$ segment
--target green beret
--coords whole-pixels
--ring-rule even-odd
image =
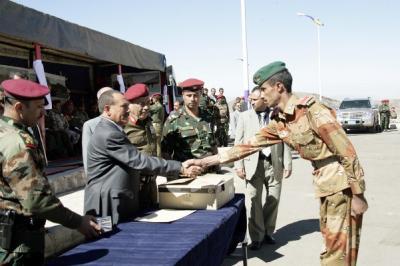
[[[266,81],[274,75],[282,71],[287,70],[285,63],[280,61],[276,61],[260,68],[254,75],[253,77],[253,81],[256,85],[260,86]]]

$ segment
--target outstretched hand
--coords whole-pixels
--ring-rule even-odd
[[[182,167],[181,174],[183,176],[194,178],[203,173],[204,169],[201,164],[200,161],[201,160],[194,159],[190,159],[182,163]]]

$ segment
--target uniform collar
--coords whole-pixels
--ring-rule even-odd
[[[295,108],[297,101],[298,103],[298,98],[294,95],[292,94],[285,106],[283,112],[282,111],[279,113],[279,117],[283,119],[286,119],[286,115],[293,115],[294,113]]]
[[[129,116],[129,122],[133,125],[137,125],[139,121],[140,120],[138,120],[131,116]]]
[[[202,108],[199,107],[199,112],[197,117],[194,117],[190,115],[187,111],[186,107],[185,106],[181,108],[182,112],[185,116],[186,119],[190,118],[189,117],[197,120],[200,121],[204,111],[203,112]]]
[[[5,122],[10,125],[18,128],[19,129],[27,131],[25,130],[27,130],[27,126],[24,125],[24,124],[17,122],[13,119],[9,117],[5,116],[2,116],[0,119],[4,121]]]

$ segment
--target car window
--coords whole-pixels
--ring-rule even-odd
[[[371,108],[371,104],[369,100],[353,100],[349,101],[343,101],[340,106],[339,109],[359,108]]]

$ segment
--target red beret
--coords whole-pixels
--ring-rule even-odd
[[[217,96],[216,94],[216,99],[219,99],[224,98],[224,95],[218,94]]]
[[[4,91],[12,96],[19,98],[34,99],[41,98],[48,94],[49,94],[50,90],[45,86],[39,84],[29,80],[21,79],[13,79],[11,80],[6,80],[1,83],[1,85],[4,89]]]
[[[203,87],[204,83],[203,81],[197,79],[191,78],[190,79],[186,79],[186,80],[178,84],[178,86],[182,88],[182,89],[197,90]]]
[[[144,97],[149,95],[149,91],[147,85],[139,83],[134,85],[130,86],[124,95],[125,97],[128,101],[132,101],[141,97]]]
[[[151,97],[160,96],[161,98],[161,94],[159,93],[155,93],[151,95]]]

